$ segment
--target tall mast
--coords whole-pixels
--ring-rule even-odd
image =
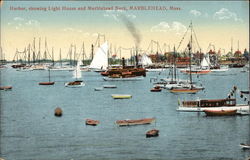
[[[50,81],[50,68],[48,68],[49,76],[49,83]]]
[[[190,77],[191,89],[193,88],[192,81],[191,68],[191,58],[192,44],[192,31],[193,33],[192,28],[192,21],[190,25],[191,31],[191,37],[189,45],[188,43],[189,54],[190,60],[189,64],[190,74],[189,75]]]
[[[41,43],[41,38],[39,36],[39,45],[38,58],[39,63],[41,62],[40,59],[41,61],[40,57],[41,59],[40,55]]]
[[[174,81],[176,81],[177,80],[176,75],[177,75],[176,66],[176,54],[175,45],[174,47],[174,56],[173,60],[174,72]]]
[[[233,55],[233,38],[231,38],[231,52]]]
[[[83,41],[82,48],[82,64],[84,64],[84,60],[85,52],[84,43]]]
[[[36,61],[36,54],[35,56],[36,52],[35,43],[35,38],[34,36],[33,45],[33,63],[37,62]]]
[[[93,53],[94,55],[93,51],[94,53],[94,45],[92,43],[91,48],[91,60],[93,60],[93,55],[94,57]]]
[[[28,64],[30,64],[30,43],[28,46]]]
[[[54,48],[52,46],[52,61],[54,67]]]
[[[60,61],[60,65],[62,68],[62,62],[61,51],[61,47],[60,49],[59,57]]]

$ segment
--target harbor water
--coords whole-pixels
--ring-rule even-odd
[[[237,86],[240,90],[248,90],[248,72],[240,72],[241,69],[230,69],[226,72],[210,73],[206,75],[193,76],[194,80],[202,84],[206,89],[195,94],[174,94],[166,90],[157,93],[149,91],[153,87],[152,78],[163,78],[167,76],[168,70],[164,72],[148,72],[146,77],[140,81],[104,81],[102,76],[95,72],[82,72],[86,86],[79,88],[68,88],[64,86],[65,82],[72,81],[72,71],[50,71],[51,79],[56,85],[48,86],[39,86],[38,82],[48,81],[48,70],[21,72],[11,68],[1,69],[1,85],[10,85],[14,88],[10,91],[1,91],[1,131],[0,138],[1,158],[8,160],[114,160],[122,159],[127,160],[198,160],[202,159],[209,160],[243,160],[250,156],[249,150],[243,150],[239,147],[239,143],[250,143],[250,116],[208,117],[203,113],[177,112],[178,100],[212,99],[221,99],[227,97],[233,86]],[[119,127],[115,124],[115,120],[150,118],[155,116],[156,120],[153,124],[125,127]],[[160,130],[159,137],[146,138],[145,133],[154,128]],[[132,99],[113,99],[110,94],[132,94]],[[85,126],[86,118],[99,120],[100,124],[96,126]],[[54,110],[57,106],[63,109],[63,117],[54,117]],[[93,89],[104,85],[116,85],[118,88],[105,88],[99,92]],[[247,103],[238,94],[237,103]],[[180,78],[187,78],[187,75],[180,74]]]

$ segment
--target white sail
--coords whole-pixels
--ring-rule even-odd
[[[92,61],[89,68],[94,69],[107,69],[108,65],[108,42],[106,42],[100,46],[96,52]]]
[[[146,65],[151,65],[152,64],[152,60],[145,54],[144,54],[141,59],[141,64],[145,66]]]
[[[78,79],[82,77],[81,70],[80,69],[80,65],[81,61],[79,60],[78,59],[77,65],[74,71],[73,72],[73,78],[74,78]]]
[[[207,58],[205,55],[201,63],[201,67],[205,67],[204,68],[211,66],[210,65],[209,55]]]

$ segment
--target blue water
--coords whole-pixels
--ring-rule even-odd
[[[152,85],[149,78],[156,77],[164,77],[168,73],[147,73],[147,77],[143,81],[113,82],[109,82],[103,81],[99,73],[91,72],[83,72],[84,79],[86,86],[79,88],[67,88],[63,86],[65,82],[72,80],[72,73],[68,71],[51,71],[51,78],[56,82],[54,86],[38,86],[39,82],[48,80],[48,71],[19,72],[11,68],[1,70],[1,85],[13,85],[12,91],[1,91],[1,139],[0,143],[1,151],[1,157],[7,160],[98,160],[96,159],[109,160],[123,159],[130,160],[140,160],[144,159],[153,160],[198,160],[202,159],[211,160],[223,159],[224,160],[241,160],[250,156],[250,152],[242,150],[239,146],[240,143],[250,143],[250,116],[223,117],[207,117],[202,113],[191,113],[177,112],[176,109],[178,103],[178,99],[184,100],[200,98],[225,98],[234,85],[243,90],[248,90],[248,73],[243,73],[238,69],[231,69],[226,72],[207,74],[209,75],[194,76],[195,80],[203,84],[205,90],[195,94],[171,94],[167,90],[157,93],[150,92]],[[116,127],[115,120],[148,118],[150,117],[156,117],[156,122],[152,124],[139,126],[127,127]],[[154,128],[159,129],[160,133],[159,137],[151,138],[145,138],[145,132]],[[133,99],[116,100],[112,99],[111,94],[131,94]],[[105,84],[114,84],[118,87],[115,89],[105,89],[101,91],[94,91],[94,87],[100,87]],[[85,118],[95,119],[100,121],[99,126],[85,126]],[[54,109],[60,106],[63,110],[63,116],[59,118],[54,116]],[[180,77],[185,78],[188,76],[180,74]],[[239,104],[245,101],[239,100]]]

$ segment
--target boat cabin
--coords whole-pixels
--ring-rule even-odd
[[[236,99],[215,99],[213,100],[208,100],[192,101],[183,101],[182,104],[183,106],[188,107],[215,107],[230,106],[236,106]]]

